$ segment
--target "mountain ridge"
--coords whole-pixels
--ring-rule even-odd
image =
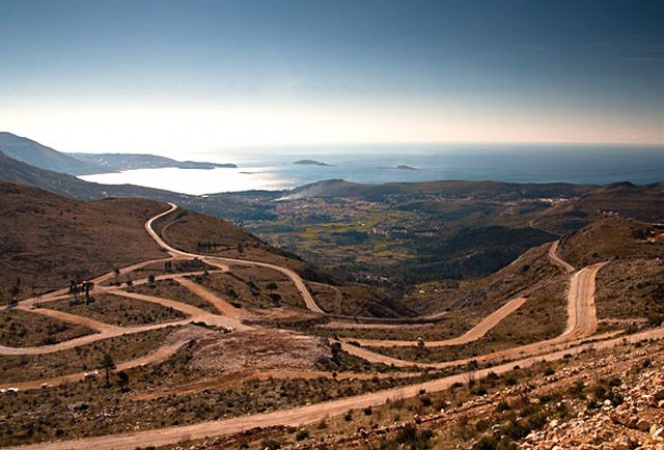
[[[178,161],[174,159],[156,155],[135,153],[68,153],[62,152],[25,137],[18,136],[8,132],[0,132],[0,152],[11,158],[42,169],[54,171],[71,175],[83,175],[149,168],[162,168],[171,167],[185,169],[238,168],[235,164],[224,164],[207,162],[187,161]]]

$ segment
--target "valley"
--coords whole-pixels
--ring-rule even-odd
[[[567,292],[566,327],[556,337],[492,352],[483,353],[447,361],[434,351],[439,348],[462,347],[484,339],[497,327],[528,304],[528,295],[500,301],[495,310],[475,314],[476,325],[464,334],[444,340],[370,340],[361,337],[364,327],[352,328],[355,338],[321,338],[309,332],[324,323],[327,331],[341,324],[367,320],[367,331],[395,326],[376,318],[340,317],[330,321],[298,273],[287,266],[247,258],[247,253],[232,249],[235,257],[198,253],[172,247],[162,236],[184,217],[173,203],[168,209],[149,218],[144,225],[147,233],[166,255],[115,270],[92,279],[94,302],[89,303],[82,292],[73,304],[70,289],[62,289],[20,301],[11,307],[3,306],[4,314],[42,315],[91,330],[90,334],[47,346],[0,347],[3,358],[28,358],[32,355],[53,355],[52,359],[40,361],[23,360],[21,375],[11,372],[11,359],[6,359],[1,378],[14,380],[2,383],[3,400],[32,394],[57,398],[74,389],[92,411],[104,406],[84,393],[92,383],[103,396],[132,402],[146,413],[133,412],[135,417],[158,415],[151,407],[182,395],[203,400],[211,388],[225,392],[244,387],[255,391],[266,383],[288,384],[288,380],[318,380],[328,401],[308,407],[299,402],[280,402],[268,407],[276,412],[260,413],[270,402],[264,396],[249,410],[232,411],[250,415],[207,422],[208,413],[198,414],[200,424],[183,426],[166,419],[173,427],[122,434],[122,415],[102,434],[112,433],[112,437],[92,437],[102,430],[86,429],[82,410],[76,442],[67,440],[68,432],[60,431],[61,442],[38,444],[30,448],[128,448],[173,444],[183,441],[230,435],[263,426],[305,426],[351,410],[372,408],[425,393],[445,392],[456,383],[507,373],[546,361],[571,360],[576,355],[664,338],[661,327],[627,333],[619,329],[597,334],[596,278],[609,262],[605,261],[577,269],[560,256],[575,236],[545,246],[535,259],[548,272],[555,271],[558,282],[568,285],[555,292]],[[250,267],[262,269],[236,277],[251,287],[245,295],[255,296],[264,290],[297,300],[286,306],[258,307],[234,305],[204,280],[211,276],[239,274]],[[130,380],[131,389],[105,388],[103,369],[70,371],[77,364],[62,367],[58,361],[74,359],[67,352],[90,356],[90,346],[97,342],[110,344],[105,351],[115,353],[113,373],[124,375],[117,380]],[[172,318],[155,319],[155,311],[132,311],[111,296],[167,308]],[[105,302],[121,312],[113,325],[112,309],[93,319],[77,303],[95,311],[95,304]],[[444,324],[446,313],[421,319],[417,332]],[[154,385],[155,370],[162,374],[165,366],[170,366],[168,380]],[[393,352],[400,347],[412,352],[416,359],[406,354],[384,354],[382,348]],[[147,325],[135,324],[136,313],[151,316]],[[81,359],[81,368],[101,367],[88,357]],[[519,259],[502,271],[523,270]],[[159,285],[166,295],[149,295]],[[299,401],[318,398],[312,391]],[[219,351],[223,359],[210,366]],[[176,375],[183,370],[187,373],[186,380]],[[188,365],[177,367],[184,356]],[[126,351],[118,351],[119,338]],[[180,271],[168,269],[182,263]],[[92,352],[99,360],[100,347]],[[65,310],[52,309],[59,302]],[[349,387],[333,392],[349,382]],[[649,246],[640,250],[648,255]],[[241,375],[234,383],[230,377]],[[219,253],[228,252],[228,244]]]
[[[529,1],[525,0],[0,0],[0,199],[0,450],[664,450],[664,8],[664,0]]]
[[[42,449],[87,448],[353,448],[529,448],[567,430],[578,413],[604,421],[617,439],[626,437],[659,446],[664,417],[660,400],[664,328],[664,256],[661,245],[662,185],[619,183],[607,186],[446,181],[369,186],[332,180],[281,192],[250,192],[194,197],[135,187],[95,185],[0,156],[3,243],[0,282],[0,446]],[[657,401],[629,406],[648,418],[651,428],[641,430],[623,417],[629,398],[615,399],[643,385]]]

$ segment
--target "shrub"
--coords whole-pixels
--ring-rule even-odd
[[[486,388],[482,386],[478,386],[478,387],[471,390],[472,395],[481,396],[487,395],[488,392]]]
[[[279,450],[281,447],[281,443],[278,441],[274,439],[264,439],[261,443],[261,448],[268,450]]]
[[[523,438],[529,434],[530,428],[524,424],[514,419],[512,419],[506,424],[502,428],[502,434],[503,434],[514,440],[518,440]]]
[[[504,412],[510,410],[511,408],[508,402],[504,400],[501,400],[498,404],[496,408],[496,412]]]
[[[570,394],[577,398],[583,399],[585,398],[584,391],[584,385],[583,381],[578,381],[574,383],[570,389]]]
[[[309,436],[310,435],[308,430],[304,429],[300,429],[296,434],[296,441],[300,441],[308,438]]]
[[[418,432],[418,430],[415,425],[409,423],[404,428],[400,430],[396,437],[395,442],[401,446],[399,448],[405,447],[414,450],[423,450],[430,449],[431,447],[429,442],[433,436],[433,432],[427,429]]]
[[[494,436],[490,435],[485,435],[473,445],[472,450],[494,450],[498,449],[498,440]]]

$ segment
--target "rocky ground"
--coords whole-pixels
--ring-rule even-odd
[[[555,450],[579,449],[588,450],[664,450],[664,343],[652,342],[636,347],[624,347],[603,352],[592,352],[577,359],[573,358],[554,367],[544,365],[527,374],[522,368],[516,385],[509,385],[510,374],[497,379],[496,388],[477,396],[478,389],[489,385],[476,381],[474,394],[470,394],[462,401],[454,401],[454,394],[447,392],[429,396],[432,404],[429,409],[421,408],[421,398],[403,402],[400,410],[389,404],[370,412],[355,411],[350,422],[344,418],[331,418],[323,423],[306,428],[280,427],[250,430],[241,434],[173,447],[180,450],[214,450],[231,448],[309,450],[346,449],[390,449]]]
[[[551,420],[542,429],[527,436],[518,448],[526,450],[561,450],[569,448],[582,449],[622,450],[645,449],[664,450],[664,374],[661,366],[657,368],[646,368],[633,382],[611,387],[608,397],[602,401],[599,407],[593,403],[580,408],[575,418],[565,422]]]

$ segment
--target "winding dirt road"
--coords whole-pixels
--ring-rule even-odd
[[[444,340],[432,341],[426,341],[425,345],[428,347],[436,347],[460,345],[475,341],[483,337],[501,321],[519,308],[526,302],[526,298],[522,297],[518,297],[509,301],[505,305],[488,316],[473,328],[461,336]],[[361,339],[345,338],[341,340],[345,342],[353,341],[358,343],[363,346],[376,347],[402,347],[415,346],[419,343],[417,341],[395,340],[381,340]]]
[[[560,258],[557,254],[558,248],[561,241],[557,240],[551,245],[548,254],[549,259],[555,264],[562,268],[568,273],[573,273],[576,269],[572,265]]]
[[[404,387],[274,412],[241,417],[225,420],[62,442],[53,442],[19,447],[23,449],[44,450],[84,449],[109,450],[133,449],[137,447],[166,445],[188,440],[234,433],[260,426],[286,425],[299,426],[312,423],[348,410],[380,405],[391,399],[407,398],[415,395],[423,389],[434,392],[449,388],[452,384],[466,380],[468,375],[462,374]],[[615,338],[605,335],[596,337],[597,341],[586,343],[579,341],[597,332],[597,322],[594,303],[595,281],[597,273],[606,263],[600,263],[579,270],[572,275],[568,295],[568,318],[566,330],[559,336],[553,339],[473,358],[478,361],[510,361],[473,373],[478,379],[490,372],[502,373],[513,370],[515,364],[524,367],[546,360],[554,360],[592,348],[607,348],[627,342],[664,338],[664,327],[633,335]],[[155,297],[121,291],[113,292],[142,301],[149,301],[178,309],[191,317],[182,321],[138,327],[116,327],[82,318],[93,329],[99,333],[52,346],[16,349],[0,346],[0,354],[36,354],[62,350],[113,336],[163,327],[189,323],[193,320],[220,320],[240,326],[244,313],[204,288],[181,277],[170,277],[215,306],[223,315],[214,315],[193,306]],[[226,263],[260,266],[279,271],[289,277],[300,291],[307,308],[318,313],[325,313],[317,305],[300,277],[294,271],[273,264],[186,253],[169,247],[152,228],[154,221],[176,210],[178,206],[171,204],[168,210],[148,220],[145,226],[151,237],[174,258],[199,258],[208,263],[227,270]],[[518,309],[527,299],[515,298],[485,319],[468,333],[457,338],[427,343],[428,346],[445,345],[457,345],[479,339],[503,319]],[[431,364],[415,363],[385,356],[344,342],[341,347],[350,353],[370,361],[381,362],[398,366],[433,367],[440,368],[464,364],[468,360]],[[160,347],[151,354],[135,360],[118,364],[118,371],[167,359],[188,341],[183,340]],[[25,389],[35,388],[43,383],[56,384],[83,379],[80,373],[47,380],[39,380],[11,385]],[[556,256],[558,243],[554,242],[549,252],[550,260],[572,274],[576,269]],[[414,345],[409,341],[367,341],[367,345],[382,346],[401,345]],[[67,292],[62,290],[44,297],[39,301],[49,301]],[[101,283],[115,274],[107,274],[94,280]],[[132,266],[135,270],[153,262],[145,262]],[[27,310],[30,301],[23,301],[19,307]],[[74,317],[61,316],[62,320],[75,321]],[[124,268],[122,273],[128,273],[130,268]],[[16,350],[21,353],[2,353]]]
[[[169,202],[170,208],[166,211],[155,216],[146,222],[145,228],[155,242],[173,256],[183,256],[193,258],[198,258],[213,265],[217,263],[230,263],[258,267],[268,268],[279,272],[289,277],[300,293],[308,309],[316,313],[325,314],[325,313],[314,300],[301,277],[294,271],[285,267],[263,262],[243,260],[223,257],[195,254],[181,251],[174,248],[165,242],[153,228],[154,222],[178,209],[177,205]]]
[[[423,389],[429,392],[437,392],[448,389],[455,383],[464,383],[468,378],[467,372],[431,381],[373,393],[284,410],[203,423],[127,433],[68,441],[44,443],[13,448],[27,450],[87,450],[93,448],[97,450],[132,450],[139,447],[171,445],[180,442],[236,433],[257,427],[266,427],[281,425],[297,427],[314,423],[329,417],[342,414],[350,409],[357,409],[385,404],[386,402],[416,396]],[[500,374],[513,371],[515,364],[525,368],[543,361],[551,361],[564,358],[568,355],[577,354],[590,348],[599,349],[610,348],[627,342],[634,343],[650,339],[664,339],[664,328],[660,327],[656,329],[634,335],[576,347],[543,355],[529,357],[474,372],[473,376],[477,379],[487,376],[489,372]]]
[[[472,359],[482,362],[516,358],[554,351],[568,344],[580,341],[594,334],[597,329],[597,320],[594,300],[596,275],[601,268],[605,266],[607,262],[602,262],[582,269],[572,275],[568,292],[568,318],[566,328],[562,334],[554,338],[505,350],[483,355]],[[393,358],[349,343],[350,339],[346,339],[341,348],[349,353],[372,362],[388,364],[398,367],[443,368],[466,363],[470,359],[443,363],[418,363]],[[358,340],[354,340],[362,345],[371,345],[377,347],[387,347],[392,346],[391,342],[402,342],[409,346],[414,343],[407,341],[365,341],[373,344],[363,344]],[[557,241],[550,247],[549,256],[554,264],[566,263],[556,256],[556,251],[558,246]],[[496,316],[496,320],[491,321],[494,327],[500,319],[499,309],[491,316]],[[490,320],[490,315],[485,321]],[[490,326],[485,332],[490,331]]]

